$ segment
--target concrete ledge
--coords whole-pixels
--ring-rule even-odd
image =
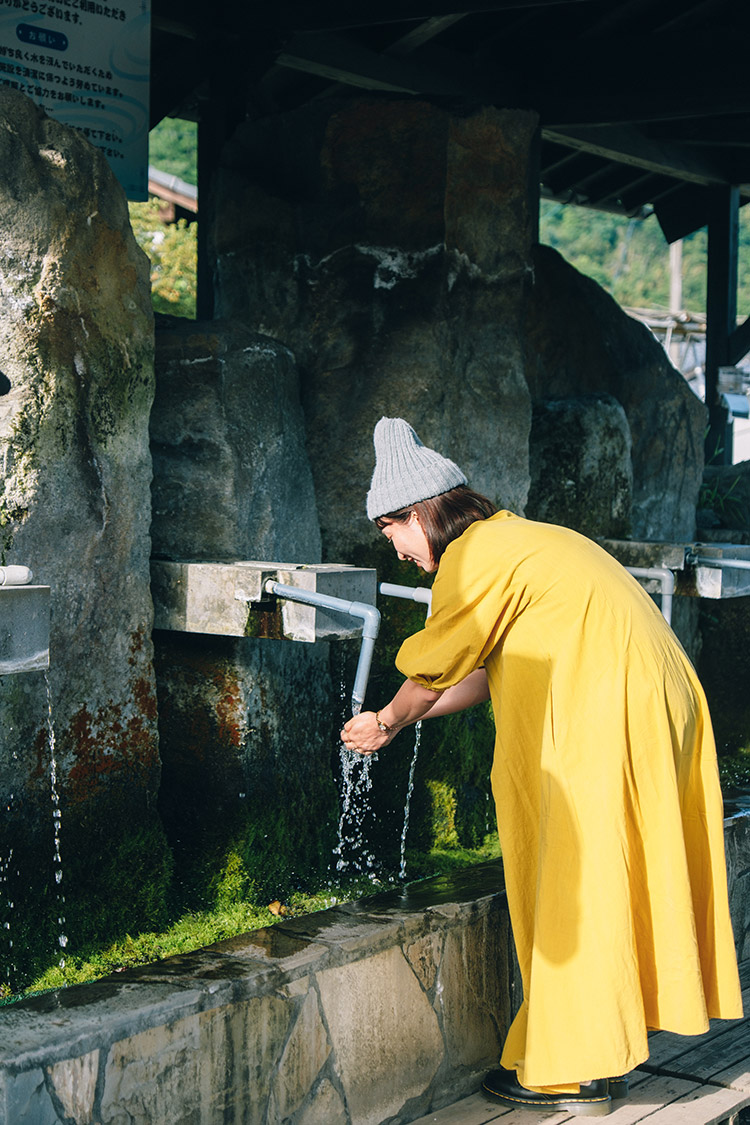
[[[0,1012],[0,1121],[7,1125],[25,1120],[40,1125],[137,1125],[213,1125],[229,1121],[254,1125],[373,1125],[406,1123],[475,1089],[481,1072],[496,1062],[511,1014],[511,942],[500,862],[445,876],[237,937],[202,950],[92,983],[29,999]]]
[[[35,997],[0,1011],[0,1125],[226,1125],[405,1125],[476,1090],[482,1072],[496,1064],[515,1003],[515,967],[500,861],[251,932],[207,948],[89,984]],[[730,901],[739,956],[744,959],[750,946],[750,814],[728,802],[725,832]]]

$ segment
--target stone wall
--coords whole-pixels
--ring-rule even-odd
[[[229,1120],[250,1125],[263,1121],[302,1125],[402,1125],[477,1088],[480,1074],[497,1061],[513,1005],[508,920],[500,865],[489,865],[450,880],[435,880],[255,932],[141,969],[21,1002],[3,1011],[3,1036],[0,1045],[0,1125],[29,1121],[47,1125],[114,1125],[126,1119],[134,1125],[218,1125]]]
[[[405,1125],[476,1090],[483,1072],[496,1065],[510,1019],[519,1004],[501,864],[488,864],[451,877],[436,879],[256,931],[204,949],[89,984],[28,999],[3,1011],[3,1036],[0,1042],[0,1125],[26,1121],[49,1125],[120,1125],[166,1125],[281,1122],[290,1125]],[[750,948],[750,818],[746,813],[724,821],[729,889],[738,954],[743,959]]]
[[[178,883],[187,889],[186,903],[222,899],[229,878],[236,892],[267,901],[282,896],[303,871],[308,879],[327,869],[335,843],[337,799],[332,762],[341,717],[329,665],[329,646],[156,631],[154,635],[162,773],[159,808],[175,858]],[[153,464],[153,557],[190,561],[249,560],[313,563],[320,560],[320,534],[311,472],[306,450],[296,365],[290,351],[271,337],[255,334],[232,322],[193,323],[160,318],[156,357],[157,389],[150,423]]]
[[[78,945],[94,932],[126,924],[151,927],[161,915],[155,903],[168,881],[168,854],[154,808],[160,778],[151,636],[152,610],[149,587],[150,459],[147,424],[153,396],[153,334],[148,261],[133,239],[125,197],[103,157],[79,133],[48,118],[24,96],[0,86],[0,369],[10,387],[0,401],[0,540],[3,562],[29,564],[37,581],[51,588],[50,672],[0,678],[0,871],[0,983],[25,963],[64,956],[64,939]]]

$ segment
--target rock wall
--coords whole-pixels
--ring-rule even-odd
[[[529,518],[563,524],[591,537],[622,539],[630,537],[632,520],[633,476],[631,437],[627,418],[621,405],[611,395],[591,394],[560,399],[545,399],[534,405],[530,445],[531,483],[526,511]]]
[[[533,403],[593,393],[608,393],[623,407],[629,425],[632,444],[633,497],[630,535],[637,540],[690,540],[694,537],[696,508],[703,470],[703,438],[706,422],[705,408],[670,363],[663,349],[646,327],[626,315],[600,286],[571,267],[556,251],[541,245],[533,251],[534,281],[524,308],[525,374]]]
[[[185,890],[185,903],[215,901],[233,893],[259,896],[265,902],[281,897],[300,875],[328,869],[334,847],[337,801],[332,764],[340,718],[331,677],[328,645],[155,631],[154,637],[163,777],[158,806],[177,862],[177,881]],[[192,323],[160,317],[156,356],[156,393],[150,424],[154,466],[152,535],[154,556],[177,560],[259,560],[313,563],[321,560],[320,532],[301,412],[297,370],[289,350],[270,337],[252,333],[235,322]]]
[[[372,431],[380,415],[407,417],[424,441],[460,463],[473,486],[509,508],[579,527],[587,533],[669,538],[692,534],[702,458],[703,409],[644,328],[628,318],[602,290],[543,247],[534,246],[536,195],[530,188],[536,120],[533,114],[487,108],[461,114],[413,100],[367,97],[319,101],[315,106],[240,126],[226,147],[211,191],[211,242],[218,316],[279,340],[295,355],[325,560],[377,567],[379,579],[413,585],[421,581],[414,569],[399,563],[365,518],[365,497],[373,467]],[[427,848],[436,839],[475,844],[493,825],[486,789],[492,738],[484,714],[426,726],[413,799],[409,841]],[[409,736],[402,735],[387,764],[389,784],[374,783],[376,854],[387,861],[400,831],[409,766]],[[423,622],[423,611],[382,602],[384,617],[367,703],[377,707],[399,683],[391,664],[401,640]],[[579,445],[570,458],[560,457],[565,427]],[[606,413],[608,441],[599,427]]]
[[[533,220],[527,188],[530,149],[537,121],[532,114],[487,109],[462,117],[419,102],[362,99],[340,104],[325,102],[312,112],[283,114],[267,123],[243,125],[227,148],[214,195],[212,242],[216,256],[217,306],[222,318],[235,317],[284,341],[300,365],[303,405],[326,559],[336,561],[373,536],[364,512],[364,496],[372,470],[372,428],[382,414],[407,417],[425,442],[449,453],[466,471],[475,487],[512,507],[523,508],[529,486],[528,439],[531,417],[519,328],[525,280],[529,280]]]
[[[152,925],[158,917],[153,888],[165,885],[169,865],[154,805],[160,777],[151,637],[148,419],[153,393],[153,334],[148,263],[132,237],[125,198],[101,154],[75,131],[51,120],[20,93],[0,86],[0,369],[11,387],[0,401],[0,455],[4,469],[0,506],[1,562],[31,565],[37,582],[52,587],[50,672],[0,678],[0,854],[3,885],[0,889],[0,983],[25,961],[65,954],[59,943],[79,947],[92,933],[119,925]]]

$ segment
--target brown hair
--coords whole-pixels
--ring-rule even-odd
[[[380,530],[389,523],[406,523],[411,513],[415,512],[429,544],[433,562],[437,565],[449,543],[458,537],[474,522],[488,518],[498,510],[491,500],[463,485],[461,485],[437,496],[418,502],[392,513],[378,517],[374,522]]]

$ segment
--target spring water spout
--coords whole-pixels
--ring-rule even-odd
[[[363,624],[362,641],[352,694],[352,713],[357,714],[362,710],[371,665],[374,648],[380,625],[380,612],[375,606],[362,602],[350,601],[313,591],[289,586],[270,579],[265,582],[265,591],[278,597],[345,614],[360,619]]]

